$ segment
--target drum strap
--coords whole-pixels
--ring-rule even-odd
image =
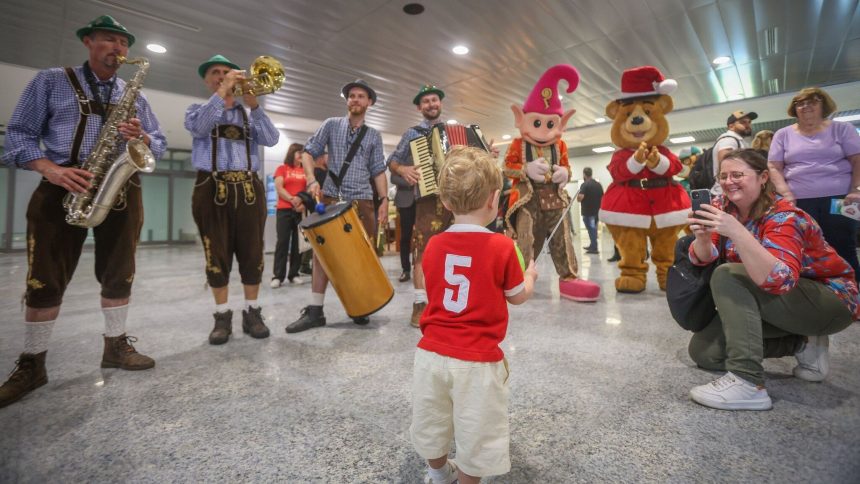
[[[347,154],[343,164],[338,174],[336,175],[332,172],[329,173],[339,192],[344,177],[360,145],[367,130],[367,125],[362,125],[358,132],[356,137],[351,146]]]

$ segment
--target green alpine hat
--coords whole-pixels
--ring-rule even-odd
[[[413,104],[419,105],[422,97],[427,94],[437,94],[440,100],[444,99],[445,95],[443,91],[435,86],[431,85],[423,85],[420,89],[418,93],[413,100]]]
[[[77,30],[76,33],[77,37],[82,41],[84,36],[88,35],[95,30],[103,30],[110,31],[122,34],[127,37],[129,47],[133,45],[135,41],[135,37],[122,25],[109,15],[103,15],[94,19],[85,26]]]
[[[222,55],[216,54],[209,59],[198,67],[198,72],[201,78],[204,78],[207,71],[209,67],[216,64],[220,64],[225,65],[233,69],[237,70],[241,70],[241,68]]]

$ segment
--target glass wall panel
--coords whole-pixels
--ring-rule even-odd
[[[166,242],[168,238],[169,197],[169,177],[157,175],[142,176],[142,189],[144,209],[144,223],[140,238],[141,242]]]
[[[198,231],[192,216],[191,203],[192,194],[195,178],[178,176],[174,176],[173,181],[173,241],[178,242],[192,242],[196,241]]]

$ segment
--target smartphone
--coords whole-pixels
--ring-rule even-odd
[[[698,210],[699,210],[702,205],[707,205],[711,203],[711,195],[709,189],[697,189],[691,191],[692,209],[695,218],[702,218],[694,213]]]

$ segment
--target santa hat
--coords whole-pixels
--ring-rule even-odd
[[[621,95],[618,99],[623,99],[654,95],[668,94],[674,91],[677,87],[677,82],[673,79],[666,79],[663,75],[656,67],[650,66],[642,66],[633,68],[624,71],[621,79]]]
[[[566,64],[560,64],[551,67],[542,75],[530,93],[523,106],[523,113],[530,113],[555,114],[561,116],[564,114],[561,102],[558,95],[558,84],[561,79],[566,80],[568,84],[567,93],[571,93],[577,88],[579,81],[579,75],[577,70],[573,66]]]

